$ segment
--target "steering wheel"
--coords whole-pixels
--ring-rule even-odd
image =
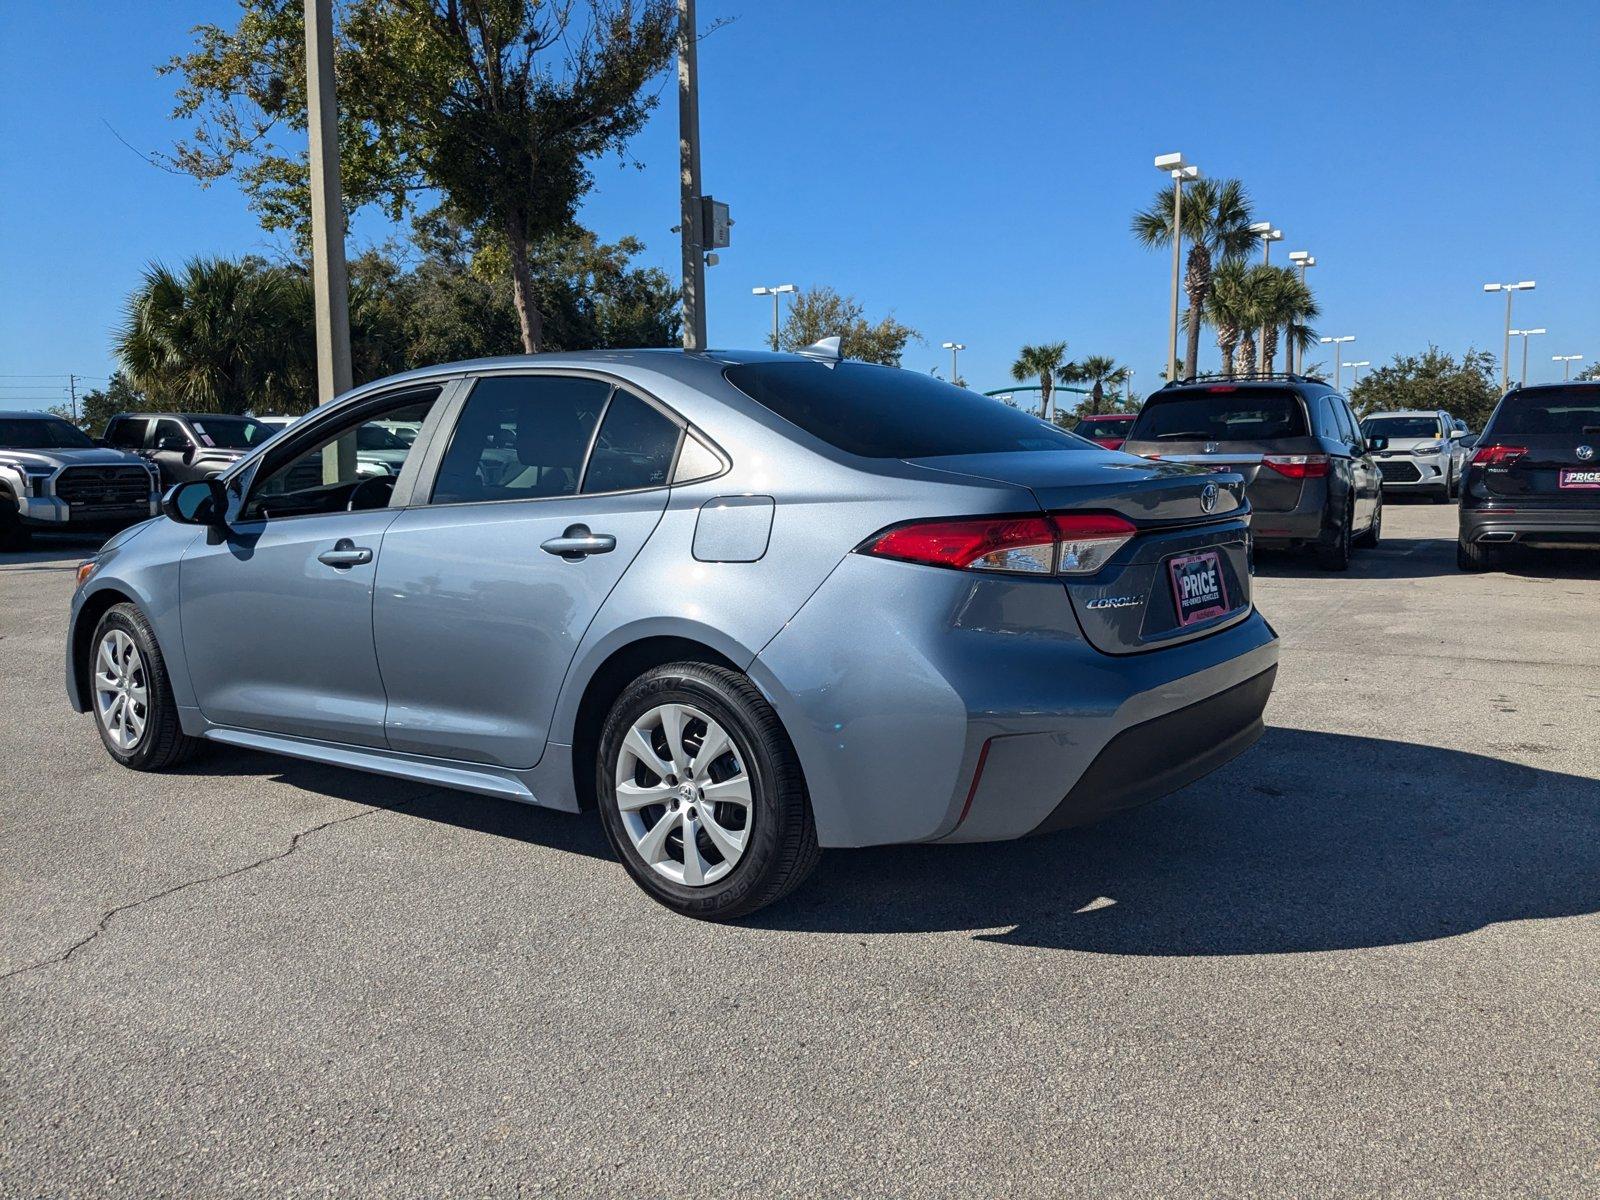
[[[385,507],[388,503],[396,483],[396,476],[385,474],[364,479],[353,488],[346,503],[346,511],[363,511]]]

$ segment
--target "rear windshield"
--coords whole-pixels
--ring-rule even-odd
[[[1299,395],[1290,389],[1256,388],[1235,389],[1224,386],[1213,389],[1180,391],[1165,395],[1158,393],[1147,400],[1128,438],[1133,441],[1258,441],[1307,436],[1307,425]]]
[[[866,458],[916,458],[999,452],[1091,448],[1087,442],[996,400],[912,371],[855,362],[829,364],[791,361],[737,365],[726,369],[725,378],[753,400],[837,449]]]
[[[59,418],[14,418],[0,419],[0,448],[29,449],[61,449],[92,448],[95,443],[78,428]]]
[[[1600,387],[1552,389],[1511,395],[1504,400],[1493,420],[1491,433],[1496,437],[1549,437],[1575,441],[1600,439]]]
[[[1079,421],[1074,431],[1081,436],[1089,438],[1124,438],[1132,425],[1132,420],[1128,417],[1121,418],[1087,418]]]
[[[1440,438],[1442,434],[1439,418],[1427,416],[1389,416],[1368,418],[1362,422],[1362,434],[1368,438],[1379,436],[1391,439]]]

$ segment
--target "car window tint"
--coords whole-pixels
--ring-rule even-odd
[[[390,407],[365,410],[359,418],[348,420],[325,430],[311,445],[303,445],[287,459],[269,457],[246,505],[243,516],[273,518],[385,507],[409,452],[362,450],[362,431],[383,421],[424,420],[440,392],[436,388],[422,394],[413,391]]]
[[[1501,404],[1485,434],[1494,438],[1515,437],[1546,437],[1588,443],[1600,441],[1600,389],[1592,385],[1524,391],[1508,396]]]
[[[186,446],[191,445],[191,440],[180,423],[171,419],[159,419],[156,424],[154,439],[154,445],[158,446],[163,439],[172,438],[180,440]]]
[[[541,498],[576,494],[591,436],[612,387],[595,379],[558,376],[494,376],[477,380],[466,401],[439,469],[432,496],[434,504]]]
[[[613,394],[589,460],[583,483],[584,493],[618,491],[666,485],[680,431],[676,423],[645,401],[619,388]]]
[[[141,449],[144,444],[144,436],[149,422],[142,418],[127,418],[114,421],[107,440],[115,447],[127,449]]]
[[[1156,393],[1148,398],[1129,440],[1209,441],[1268,440],[1307,435],[1306,416],[1298,395],[1289,389],[1218,385]]]
[[[1440,420],[1432,415],[1369,417],[1362,425],[1364,435],[1386,437],[1390,439],[1439,439],[1442,435]]]
[[[1352,443],[1359,441],[1358,424],[1348,402],[1340,398],[1338,405],[1338,415],[1340,419],[1343,440]]]
[[[845,452],[868,458],[911,458],[1018,451],[1055,450],[1081,451],[1097,449],[1088,442],[994,399],[912,371],[855,362],[773,361],[728,367],[724,377],[748,397],[820,440]]]

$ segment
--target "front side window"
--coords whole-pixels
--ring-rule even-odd
[[[462,503],[564,496],[577,493],[589,444],[612,389],[610,384],[593,379],[562,376],[491,376],[477,380],[469,394],[440,466],[432,497],[432,503]]]
[[[914,458],[1003,452],[1093,449],[1093,444],[989,397],[911,371],[851,361],[833,363],[782,361],[729,366],[724,377],[743,394],[825,443],[853,455],[875,459]]]
[[[145,435],[149,422],[142,418],[125,418],[113,422],[108,439],[112,446],[123,449],[136,450],[143,448]]]
[[[659,410],[631,393],[618,389],[612,395],[585,473],[582,489],[584,493],[610,492],[665,486],[680,434],[679,426]]]
[[[245,506],[244,518],[277,518],[386,507],[410,448],[398,452],[362,450],[364,431],[386,420],[423,421],[440,393],[436,388],[424,393],[411,392],[403,399],[397,398],[392,407],[364,408],[361,415],[329,429],[311,445],[302,447],[286,460],[268,461]]]

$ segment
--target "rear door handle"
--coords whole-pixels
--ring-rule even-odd
[[[356,547],[350,539],[339,539],[332,549],[320,553],[317,560],[326,565],[341,569],[372,562],[373,553],[370,548]]]
[[[588,555],[612,552],[616,546],[616,538],[608,534],[593,534],[586,525],[577,524],[568,527],[561,536],[545,540],[540,547],[544,552],[562,557],[568,561],[580,561]]]

